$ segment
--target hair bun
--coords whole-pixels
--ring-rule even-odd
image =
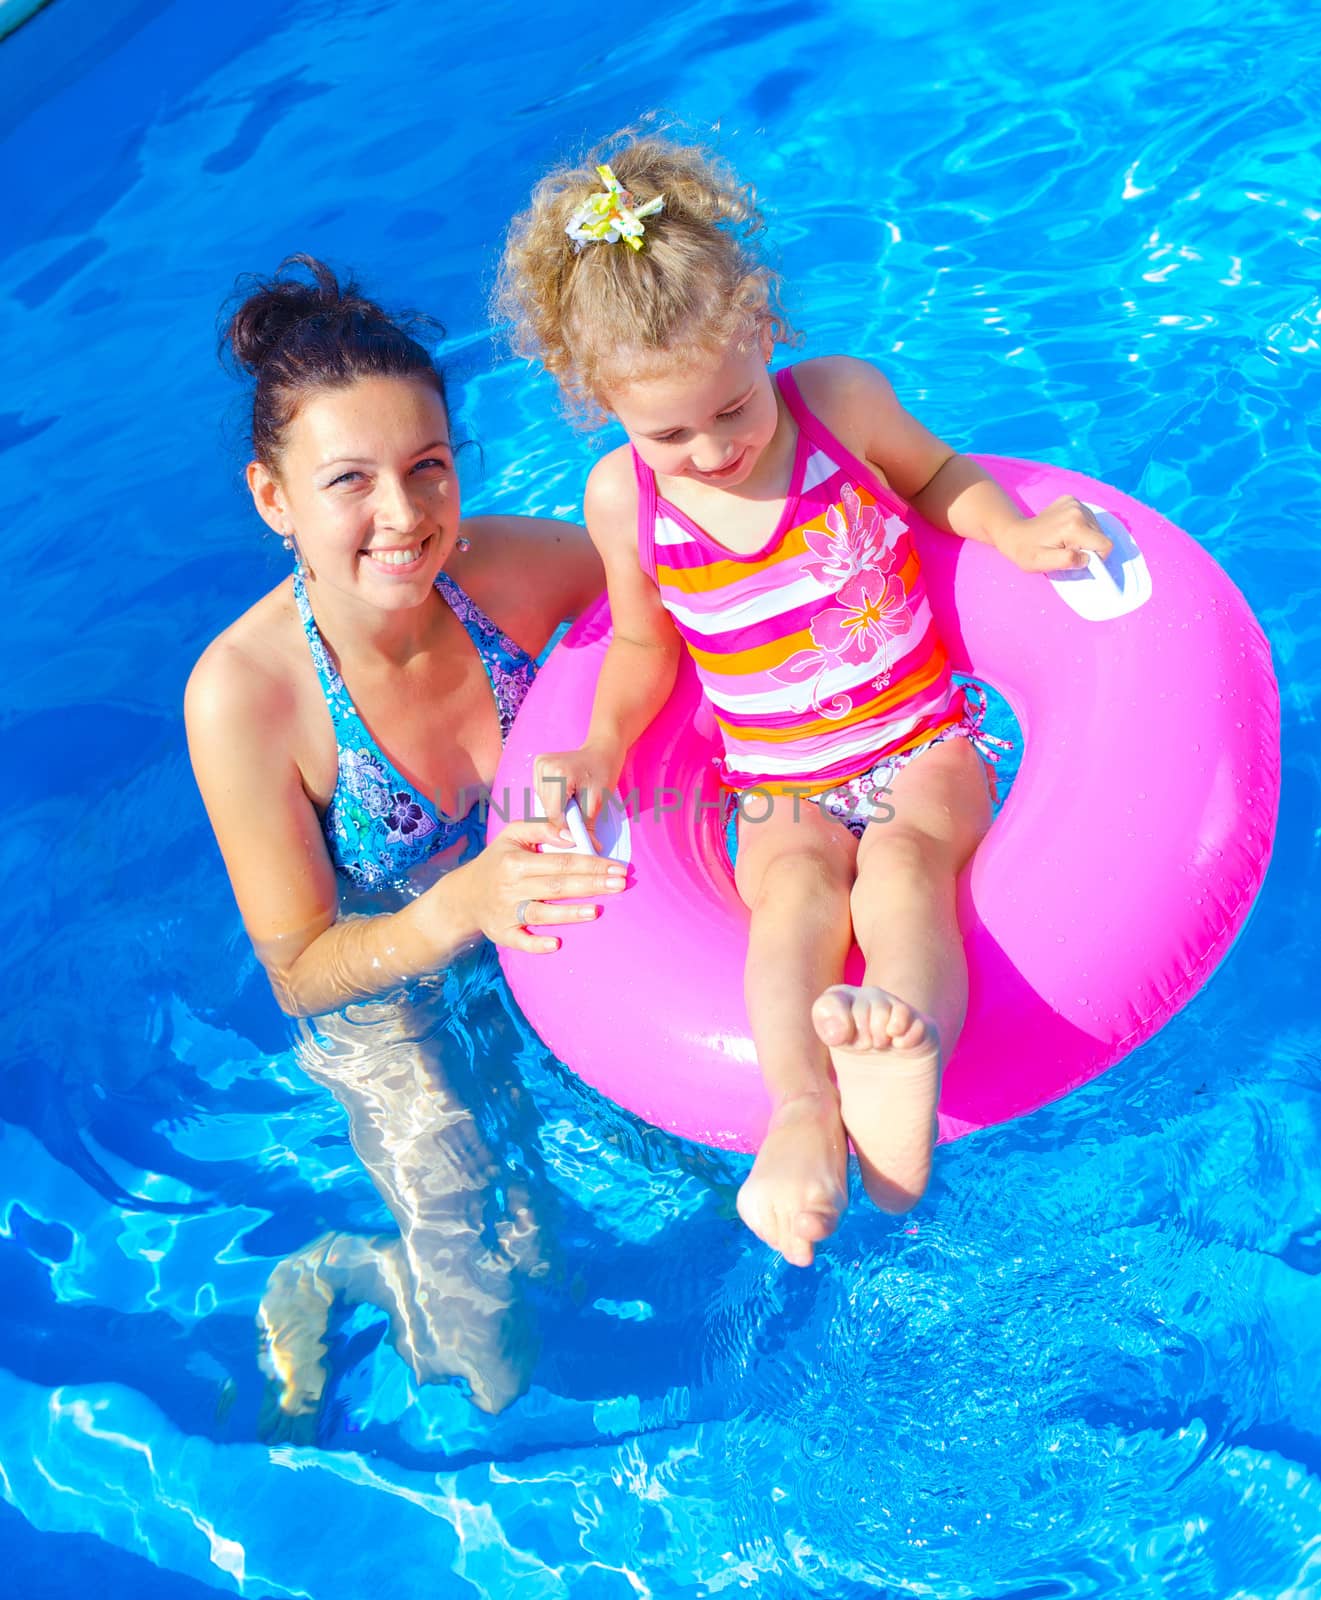
[[[332,269],[308,254],[294,254],[285,259],[271,278],[252,277],[241,279],[235,293],[244,297],[221,331],[221,343],[228,346],[237,364],[251,376],[257,376],[265,363],[296,327],[312,318],[364,309],[367,305],[352,279],[342,287]],[[301,267],[312,276],[313,282],[285,275],[290,267]]]
[[[251,440],[254,457],[272,468],[280,460],[286,432],[306,397],[320,391],[345,389],[363,378],[397,378],[420,381],[434,389],[448,416],[444,379],[432,355],[420,340],[427,334],[443,337],[443,329],[433,320],[410,312],[392,316],[363,294],[355,278],[339,279],[329,267],[308,254],[288,256],[268,279],[251,274],[240,279],[220,316],[220,355],[253,378]]]

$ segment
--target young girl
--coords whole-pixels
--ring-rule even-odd
[[[725,784],[759,797],[740,811],[736,884],[752,915],[744,992],[771,1106],[768,1130],[738,1204],[746,1224],[793,1263],[806,1266],[845,1208],[850,1139],[870,1197],[888,1212],[910,1209],[928,1183],[940,1078],[966,1014],[967,972],[955,910],[955,880],[991,823],[991,791],[982,738],[935,630],[908,524],[909,508],[940,528],[988,543],[1029,572],[1074,567],[1111,547],[1088,512],[1071,498],[1026,518],[976,464],[954,452],[904,410],[886,379],[867,362],[839,355],[768,372],[775,344],[789,339],[771,275],[752,248],[760,220],[751,191],[703,151],[651,137],[618,145],[610,164],[563,168],[544,179],[510,232],[498,298],[524,352],[539,357],[576,404],[612,413],[629,439],[592,469],[585,496],[586,526],[605,563],[614,630],[582,748],[538,758],[538,791],[553,819],[573,793],[591,818],[617,783],[628,750],[665,702],[686,644],[723,732]],[[862,986],[839,982],[851,939],[866,957]]]

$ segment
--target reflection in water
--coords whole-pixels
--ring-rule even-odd
[[[451,983],[439,1005],[424,1005],[425,993],[350,1007],[305,1026],[296,1054],[305,1074],[332,1093],[348,1113],[351,1142],[398,1225],[397,1237],[326,1233],[283,1261],[272,1271],[257,1317],[262,1340],[261,1363],[275,1387],[267,1434],[309,1436],[327,1383],[326,1337],[335,1305],[375,1304],[388,1315],[390,1341],[421,1383],[462,1379],[479,1408],[497,1413],[525,1391],[535,1355],[535,1340],[522,1299],[521,1278],[542,1273],[538,1231],[525,1184],[498,1164],[474,1107],[495,1106],[506,1123],[520,1103],[517,1088],[491,1083],[483,1068],[507,1072],[513,1052],[502,1035],[513,1025],[500,1007],[496,1035],[447,1003],[459,985]]]

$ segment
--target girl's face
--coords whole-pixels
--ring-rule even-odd
[[[260,514],[276,531],[293,538],[304,566],[317,582],[382,609],[403,610],[424,601],[458,534],[459,495],[446,412],[436,389],[421,380],[375,377],[358,380],[350,388],[319,392],[304,402],[287,429],[278,476],[257,461],[249,466],[247,478]]]
[[[732,344],[722,352],[698,355],[683,368],[632,380],[611,389],[603,398],[626,431],[639,456],[658,475],[732,489],[749,484],[778,427],[779,414],[775,390],[767,369],[771,348],[770,331],[765,330],[744,349]]]

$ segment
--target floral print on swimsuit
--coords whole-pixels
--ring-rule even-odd
[[[836,604],[817,613],[808,626],[815,648],[800,651],[769,672],[776,680],[790,684],[811,678],[810,704],[822,716],[833,720],[846,716],[853,706],[849,696],[822,699],[819,687],[829,671],[842,665],[878,665],[873,687],[885,688],[891,676],[890,640],[907,634],[915,621],[902,580],[895,570],[894,540],[907,529],[897,515],[883,517],[877,505],[863,505],[853,485],[844,484],[839,505],[829,507],[825,519],[828,532],[809,528],[803,539],[816,560],[804,559],[801,570],[835,592]]]
[[[382,753],[357,710],[315,624],[301,570],[295,574],[294,595],[335,731],[338,750],[337,786],[320,822],[335,869],[359,887],[375,889],[404,877],[415,865],[465,839],[475,840],[485,819],[477,802],[459,819],[442,817],[427,797],[416,792]],[[493,691],[503,743],[536,672],[534,662],[470,598],[453,579],[441,571],[435,585],[475,646]]]

